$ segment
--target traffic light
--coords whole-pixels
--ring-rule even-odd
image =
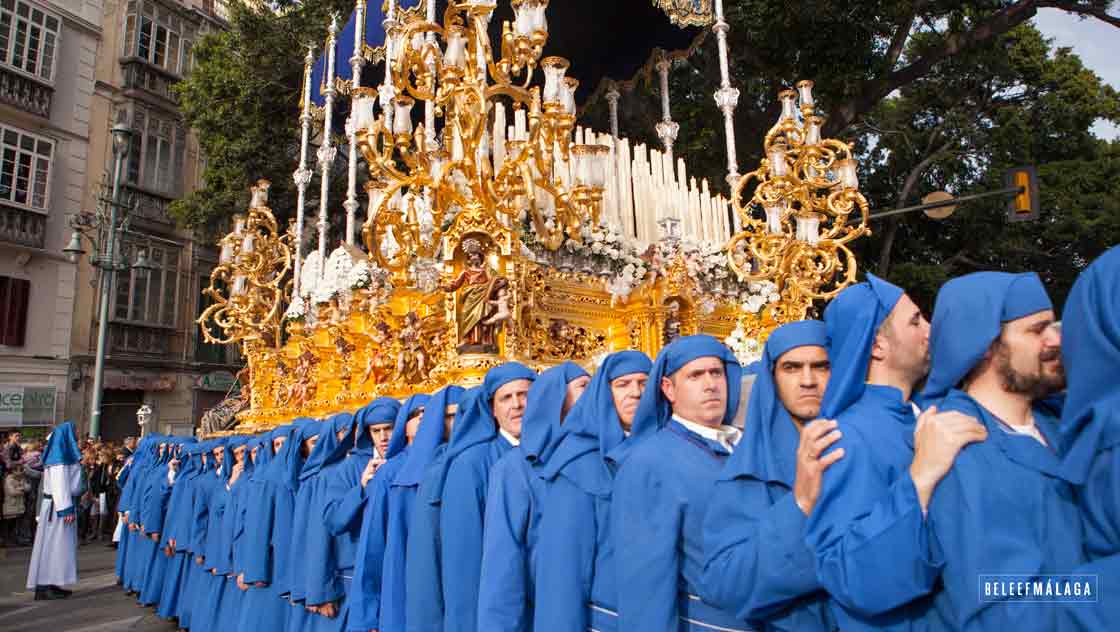
[[[1005,183],[1007,187],[1019,187],[1020,191],[1013,196],[1008,204],[1008,221],[1012,222],[1032,220],[1039,218],[1039,198],[1038,193],[1037,170],[1032,166],[1011,169],[1005,173]]]

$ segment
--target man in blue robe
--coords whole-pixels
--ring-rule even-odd
[[[584,632],[590,627],[603,632],[614,632],[617,606],[613,543],[610,536],[610,503],[612,479],[617,468],[623,461],[628,441],[627,436],[653,364],[643,352],[629,350],[615,353],[605,358],[584,394],[567,415],[554,448],[537,459],[535,470],[544,485],[537,549],[538,553],[535,576],[534,625],[536,629],[560,632]]]
[[[352,580],[357,552],[358,539],[361,535],[363,511],[371,489],[371,482],[384,469],[387,476],[399,462],[393,459],[405,446],[405,426],[412,410],[422,407],[428,396],[410,398],[408,409],[403,410],[399,402],[391,398],[377,398],[359,411],[355,417],[356,445],[343,461],[332,467],[324,467],[325,486],[323,500],[324,525],[330,545],[328,566],[334,569],[333,577],[327,574],[323,579],[326,583],[334,582],[334,606],[337,613],[333,618],[329,610],[320,609],[320,614],[335,620],[328,630],[346,630],[348,623]],[[383,455],[375,455],[373,445],[379,429],[392,427],[392,435]],[[312,538],[323,538],[318,531],[308,531]]]
[[[1004,629],[1058,629],[1055,607],[1040,607],[985,597],[977,587],[981,575],[1018,575],[1026,579],[1073,572],[1083,560],[1080,515],[1073,501],[1074,490],[1061,471],[1061,445],[1057,418],[1045,407],[1036,405],[1063,387],[1059,346],[1046,334],[1054,318],[1051,302],[1037,273],[980,272],[949,280],[938,293],[931,330],[932,369],[923,395],[940,402],[941,411],[958,411],[981,420],[989,438],[962,450],[932,496],[928,514],[936,556],[944,560],[943,589],[934,596],[928,629],[952,631]]]
[[[168,557],[168,568],[165,573],[157,615],[167,619],[180,618],[180,598],[185,588],[191,565],[189,554],[185,548],[175,546],[180,541],[186,543],[189,539],[190,514],[189,505],[193,491],[194,479],[201,474],[201,448],[196,444],[183,445],[181,454],[171,464],[175,470],[174,478],[168,484],[170,491],[160,545],[164,555]],[[180,628],[188,627],[180,623]]]
[[[444,602],[444,632],[474,632],[477,628],[479,583],[482,558],[484,515],[491,466],[519,443],[528,391],[536,373],[519,363],[509,362],[491,369],[484,378],[481,394],[457,421],[446,453],[441,497],[440,524],[442,593]]]
[[[245,466],[248,438],[243,436],[230,437],[224,448],[223,467],[219,484],[213,488],[209,497],[207,530],[204,560],[204,567],[213,578],[208,584],[206,593],[197,595],[201,599],[195,602],[196,613],[194,632],[222,632],[222,606],[225,599],[236,587],[230,585],[233,571],[230,544],[233,528],[232,519],[235,508],[232,504],[232,489],[241,479]],[[228,465],[228,477],[224,474]]]
[[[364,632],[373,629],[404,631],[407,625],[406,559],[410,520],[414,510],[415,500],[422,477],[445,440],[448,416],[454,417],[463,388],[451,385],[435,393],[426,404],[415,433],[406,451],[397,456],[401,463],[391,480],[387,477],[378,480],[388,489],[374,495],[383,505],[382,509],[374,502],[367,502],[355,579],[363,584],[362,591],[367,600],[363,610],[363,623],[361,627],[351,624],[351,630]]]
[[[827,349],[827,335],[824,322],[809,320],[784,325],[770,333],[750,396],[743,438],[719,477],[704,523],[704,545],[707,558],[700,593],[706,601],[755,623],[755,629],[770,631],[830,632],[836,628],[827,606],[827,596],[817,581],[813,551],[805,544],[805,525],[819,494],[821,472],[844,455],[838,450],[821,460],[804,458],[809,449],[819,452],[839,438],[834,421],[816,420],[831,369]]]
[[[273,548],[274,558],[273,580],[277,585],[277,591],[288,610],[285,630],[304,630],[311,615],[298,597],[302,592],[303,564],[304,554],[303,537],[306,533],[307,503],[310,496],[310,486],[303,486],[302,473],[309,459],[315,454],[320,435],[330,430],[326,423],[308,418],[303,418],[296,421],[299,429],[283,450],[282,465],[279,472],[280,488],[276,496],[274,527],[272,537],[275,544]]]
[[[819,416],[836,420],[841,436],[829,450],[843,450],[844,455],[823,473],[820,492],[806,529],[806,542],[815,553],[818,579],[831,597],[830,605],[840,628],[846,632],[870,630],[910,630],[922,622],[943,563],[932,546],[925,513],[934,488],[964,444],[985,439],[985,429],[974,419],[955,411],[940,413],[934,407],[922,413],[925,431],[914,435],[918,421],[917,406],[910,401],[914,386],[927,374],[929,363],[929,325],[913,301],[899,288],[868,273],[868,281],[848,287],[826,307],[824,318],[829,335],[832,371]]]
[[[411,632],[443,632],[446,609],[443,593],[442,560],[442,541],[440,531],[443,483],[447,471],[446,464],[447,448],[455,427],[461,424],[464,416],[475,409],[477,399],[484,396],[484,387],[478,386],[462,392],[457,405],[447,407],[448,412],[455,407],[454,418],[445,418],[441,442],[432,456],[431,463],[423,473],[417,492],[417,500],[409,524],[406,552],[407,563],[405,569],[406,599],[406,631]]]
[[[655,362],[634,419],[632,440],[638,439],[615,477],[610,511],[618,594],[618,630],[645,630],[663,632],[679,630],[748,630],[747,624],[732,613],[708,604],[698,596],[704,563],[702,523],[716,482],[725,463],[739,441],[741,432],[731,425],[740,397],[741,367],[729,349],[710,335],[680,337],[662,349]]]
[[[190,615],[191,631],[196,632],[203,632],[205,625],[201,622],[206,620],[210,611],[207,602],[211,586],[219,579],[210,572],[206,559],[211,524],[210,515],[210,508],[214,495],[223,487],[228,476],[229,464],[232,460],[227,447],[230,438],[220,438],[210,442],[209,461],[207,472],[198,482],[192,503],[192,522],[193,526],[189,548],[192,559],[192,576],[186,598],[186,606]]]
[[[235,567],[238,571],[237,584],[243,593],[242,607],[235,630],[254,632],[258,629],[282,630],[286,622],[287,605],[280,600],[277,588],[272,581],[273,557],[273,543],[272,539],[276,490],[278,479],[276,470],[284,465],[282,458],[283,447],[299,427],[294,424],[277,428],[267,434],[259,449],[253,473],[248,482],[238,530],[240,534],[235,540]]]
[[[427,400],[427,395],[417,395],[408,399],[403,407],[393,398],[378,398],[357,413],[357,436],[356,447],[347,458],[329,472],[324,469],[324,476],[328,476],[324,499],[324,524],[328,537],[332,538],[331,564],[335,569],[336,589],[346,601],[339,600],[338,629],[350,628],[352,583],[358,556],[364,510],[367,504],[384,504],[380,499],[384,488],[382,481],[400,467],[398,455],[406,448],[406,430],[413,413],[420,411]],[[378,454],[373,452],[374,444],[386,428],[391,430],[388,442],[382,445]],[[361,612],[365,604],[360,603],[357,612]]]
[[[324,430],[314,452],[308,459],[301,473],[302,487],[307,487],[309,491],[302,521],[302,536],[298,542],[292,541],[303,551],[296,567],[301,575],[292,591],[300,590],[298,601],[313,615],[306,622],[307,629],[328,631],[336,629],[342,588],[335,576],[335,539],[330,534],[324,520],[328,486],[332,478],[332,471],[338,468],[354,448],[357,436],[358,418],[351,413],[338,413],[327,420],[330,430]],[[365,434],[364,448],[370,448],[369,435]],[[367,451],[363,463],[372,457]]]
[[[217,572],[225,575],[220,597],[210,603],[216,608],[211,630],[222,632],[233,629],[240,613],[242,593],[238,585],[237,550],[243,507],[254,466],[255,455],[259,453],[261,442],[260,437],[245,437],[239,445],[233,447],[234,463],[229,481],[226,486],[227,500],[221,524],[221,538],[219,542],[219,560],[215,567]]]
[[[1063,310],[1061,347],[1068,388],[1061,419],[1063,445],[1068,446],[1063,465],[1064,476],[1078,485],[1075,495],[1083,520],[1085,552],[1090,562],[1073,572],[1099,575],[1101,591],[1120,582],[1120,390],[1116,386],[1120,366],[1120,247],[1112,247],[1088,266],[1079,276],[1068,296]],[[1089,631],[1108,629],[1120,622],[1120,602],[1106,592],[1098,595],[1095,604],[1069,604],[1059,624],[1063,629]]]
[[[536,469],[551,452],[560,437],[562,420],[582,395],[591,379],[587,372],[572,362],[564,362],[543,372],[529,389],[520,444],[500,458],[491,469],[486,501],[482,563],[479,581],[478,630],[511,632],[528,632],[533,629],[533,605],[535,601],[536,546],[544,484]]]

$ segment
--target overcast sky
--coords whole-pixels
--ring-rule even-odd
[[[1120,29],[1096,19],[1084,19],[1057,9],[1044,8],[1039,10],[1035,21],[1037,26],[1044,35],[1052,39],[1055,45],[1070,47],[1081,59],[1085,66],[1091,69],[1107,83],[1120,90],[1120,60],[1115,52],[1120,41]],[[1107,139],[1120,138],[1120,129],[1115,124],[1099,121],[1093,128],[1097,135]]]

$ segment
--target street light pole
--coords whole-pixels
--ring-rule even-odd
[[[100,438],[100,421],[103,391],[104,369],[112,280],[112,276],[117,267],[116,261],[118,210],[120,202],[122,171],[125,157],[128,152],[131,130],[119,124],[114,126],[112,131],[114,160],[113,176],[108,233],[103,255],[97,264],[101,272],[99,282],[99,313],[98,334],[94,372],[89,436],[95,440]]]

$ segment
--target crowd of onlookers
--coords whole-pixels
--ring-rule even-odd
[[[0,433],[0,546],[29,546],[34,538],[36,514],[40,496],[39,490],[43,467],[41,456],[45,442],[38,439],[24,439],[19,431]],[[136,439],[130,437],[120,443],[87,439],[81,444],[82,487],[83,491],[78,504],[78,535],[81,543],[104,540],[110,541],[115,527],[115,510],[119,496],[116,477],[135,447]]]

